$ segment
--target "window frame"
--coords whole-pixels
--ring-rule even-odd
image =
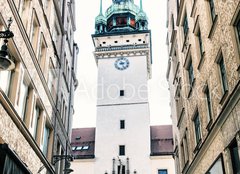
[[[125,145],[119,145],[119,156],[125,156],[126,153],[124,152],[126,152]]]
[[[202,134],[201,130],[202,130],[201,126],[201,122],[199,113],[198,108],[194,114],[194,116],[192,120],[194,125],[195,140],[196,146],[197,147],[198,147],[202,140]]]

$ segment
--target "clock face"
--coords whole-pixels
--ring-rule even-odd
[[[124,70],[128,68],[129,66],[129,60],[127,58],[123,57],[119,58],[115,61],[115,67],[119,70]]]

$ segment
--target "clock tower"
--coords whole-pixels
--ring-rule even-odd
[[[97,104],[97,112],[95,146],[95,174],[113,173],[118,174],[128,174],[132,173],[147,174],[151,173],[150,152],[150,118],[148,98],[148,88],[147,83],[151,76],[151,33],[148,29],[148,22],[147,17],[143,9],[141,0],[139,6],[135,5],[133,0],[113,0],[111,6],[107,9],[105,14],[102,13],[102,0],[100,6],[100,12],[95,21],[95,32],[92,36],[95,49],[94,55],[98,69]]]

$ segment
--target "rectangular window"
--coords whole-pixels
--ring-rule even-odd
[[[118,174],[125,174],[125,165],[119,165],[118,168]]]
[[[124,90],[120,90],[120,96],[124,96]]]
[[[202,58],[204,50],[203,51],[203,46],[201,32],[199,28],[199,31],[197,35],[198,36],[199,46],[200,54],[201,58]]]
[[[34,109],[34,116],[32,120],[31,126],[33,127],[33,136],[36,141],[37,138],[38,130],[38,126],[39,122],[41,109],[40,109],[38,105],[36,105]]]
[[[35,11],[33,11],[33,18],[31,27],[30,40],[30,41],[35,52],[37,53],[36,50],[37,52],[37,47],[39,36],[40,25],[38,19],[37,20],[37,15]]]
[[[188,22],[187,15],[186,13],[183,21],[183,26],[184,36],[185,38],[188,32],[188,28],[189,30],[188,26]]]
[[[124,145],[120,145],[119,148],[119,156],[124,156],[125,154],[125,146]]]
[[[168,174],[167,169],[160,169],[159,171],[158,169],[158,174]]]
[[[120,120],[120,129],[125,129],[125,120]]]
[[[210,94],[208,86],[207,86],[205,90],[206,101],[208,113],[208,123],[212,118],[212,107]]]
[[[10,87],[12,72],[13,71],[0,71],[0,88],[4,91],[7,96],[8,96]]]
[[[222,157],[219,157],[214,163],[211,167],[205,174],[225,174],[223,167],[223,164]]]
[[[46,157],[48,153],[49,140],[50,138],[50,129],[48,125],[46,123],[44,129],[43,145],[43,153]]]
[[[184,168],[186,161],[185,156],[185,152],[184,143],[182,142],[180,146],[181,148],[181,164],[182,168]]]
[[[239,19],[236,25],[237,35],[239,43],[240,45],[240,19]]]
[[[234,173],[239,174],[240,172],[240,162],[238,150],[238,146],[236,140],[234,140],[234,141],[230,146],[229,148],[231,156],[232,165],[233,173],[236,174]]]
[[[45,66],[44,66],[46,59],[47,48],[46,47],[46,42],[42,33],[41,38],[41,39],[39,47],[38,57],[38,61],[40,65],[40,66],[44,72],[44,70]]]
[[[213,22],[216,16],[215,9],[215,7],[214,0],[209,0],[209,3],[211,15],[211,16]]]
[[[19,114],[23,121],[25,119],[25,115],[27,106],[27,102],[29,94],[29,88],[27,84],[23,81],[22,82],[22,83],[19,90],[20,90],[19,105]]]
[[[194,121],[195,132],[196,144],[198,145],[201,140],[201,127],[200,122],[199,113],[197,110],[197,114],[196,112],[193,122]]]
[[[189,82],[190,86],[192,86],[194,81],[194,75],[192,61],[191,59],[188,67],[188,74]]]
[[[222,56],[221,54],[220,61],[218,63],[219,65],[220,75],[222,86],[223,93],[225,93],[228,89],[227,81],[227,77],[226,70],[223,57]]]

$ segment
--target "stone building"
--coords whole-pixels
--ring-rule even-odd
[[[74,0],[65,1],[63,0],[13,0],[9,1],[5,0],[0,0],[0,31],[6,31],[9,17],[13,20],[10,29],[14,34],[14,37],[8,40],[8,48],[9,58],[14,62],[15,66],[13,70],[9,71],[0,71],[0,173],[63,173],[64,165],[64,160],[57,161],[56,155],[65,155],[70,153],[70,145],[69,140],[73,110],[73,98],[74,90],[77,84],[76,75],[76,61],[78,50],[77,44],[74,43],[75,19],[74,11],[75,7]],[[1,39],[1,46],[3,43],[3,39]]]
[[[171,98],[171,105],[174,137],[175,161],[177,173],[200,174],[236,174],[240,173],[240,164],[239,160],[240,150],[240,67],[240,0],[168,0],[168,16],[167,20],[168,34],[167,40],[169,55],[169,61],[167,73],[167,78],[169,83]]]

